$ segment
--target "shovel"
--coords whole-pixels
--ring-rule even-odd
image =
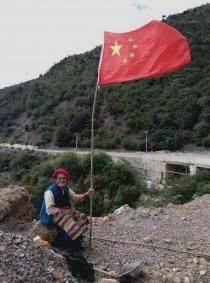
[[[116,275],[110,272],[105,271],[100,269],[96,267],[94,267],[95,271],[102,273],[106,275],[114,278],[119,280],[121,283],[126,282],[132,282],[132,280],[137,279],[141,272],[140,267],[142,263],[142,261],[137,261],[125,265],[120,268],[120,272],[117,274]]]

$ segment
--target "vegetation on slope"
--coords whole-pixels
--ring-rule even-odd
[[[112,85],[104,87],[99,91],[96,108],[96,122],[95,143],[96,147],[107,148],[144,149],[145,131],[149,130],[149,150],[160,150],[165,149],[174,150],[182,148],[186,144],[190,143],[210,147],[210,47],[210,3],[177,15],[170,16],[164,21],[176,28],[188,38],[191,47],[192,63],[182,70],[154,79]],[[4,141],[15,142],[26,142],[30,144],[45,145],[74,146],[76,134],[79,138],[78,145],[84,147],[90,147],[90,124],[94,90],[97,79],[97,71],[101,47],[97,47],[93,50],[80,55],[69,56],[54,66],[43,76],[31,81],[0,90],[0,124],[1,128],[0,139]]]

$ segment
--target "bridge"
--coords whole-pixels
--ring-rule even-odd
[[[126,154],[125,155],[121,154],[121,159],[125,160],[133,169],[141,175],[154,182],[158,184],[164,184],[166,180],[172,178],[176,176],[187,175],[193,175],[199,172],[204,171],[210,171],[210,152],[196,153],[178,152],[174,152],[160,151],[158,152],[147,152],[149,153],[138,152],[130,156]],[[114,152],[110,155],[114,158]]]
[[[210,171],[210,151],[196,152],[167,152],[169,151],[150,152],[146,153],[142,152],[109,151],[99,150],[94,150],[97,152],[102,152],[112,157],[113,161],[121,161],[126,162],[130,166],[140,175],[157,184],[164,184],[165,180],[175,176],[186,175],[193,175],[201,171]],[[29,150],[48,153],[51,154],[58,154],[68,152],[73,152],[79,155],[85,155],[90,153],[90,150],[60,149],[50,149],[52,148],[45,149],[30,145],[14,144],[13,145],[4,143],[0,143],[0,148],[16,149],[23,150]]]

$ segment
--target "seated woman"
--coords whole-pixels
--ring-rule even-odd
[[[70,189],[67,184],[70,180],[70,174],[66,170],[61,168],[54,171],[52,177],[54,181],[54,184],[50,185],[45,192],[40,212],[40,221],[48,230],[56,226],[57,234],[56,242],[64,248],[68,248],[72,246],[72,241],[78,239],[88,230],[89,218],[84,214],[74,210],[71,207],[70,201],[78,202],[82,202],[95,192],[94,189],[89,189],[86,193],[82,194],[77,194]]]

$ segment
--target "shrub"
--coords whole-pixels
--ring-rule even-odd
[[[42,155],[37,155],[26,152],[17,152],[14,154],[6,154],[4,159],[6,160],[6,167],[10,175],[10,183],[18,183],[26,187],[29,191],[32,200],[38,214],[43,196],[46,189],[52,181],[51,176],[55,169],[61,167],[65,168],[71,172],[72,182],[76,193],[84,193],[90,186],[90,154],[80,158],[76,154],[68,153],[62,154],[58,156]],[[111,212],[119,206],[126,204],[134,207],[139,198],[141,192],[144,186],[135,176],[127,165],[119,163],[114,163],[109,155],[101,154],[94,155],[93,165],[94,173],[93,178],[94,188],[96,192],[93,204],[93,215],[97,216],[104,215]],[[89,212],[89,201],[87,200],[76,207],[88,214]],[[3,163],[0,162],[0,165],[3,169]]]
[[[163,192],[164,196],[167,201],[167,202],[171,202],[177,204],[182,204],[189,201],[193,200],[196,196],[201,196],[207,193],[209,193],[210,185],[210,174],[206,172],[201,172],[196,175],[192,176],[184,176],[170,184],[165,188]]]

